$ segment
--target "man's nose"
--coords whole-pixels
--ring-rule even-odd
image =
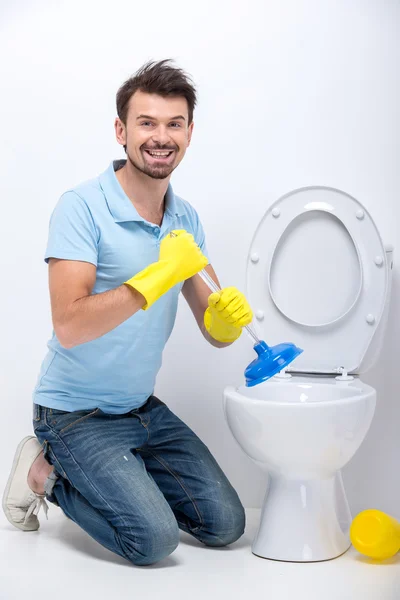
[[[160,124],[154,132],[153,131],[152,137],[153,141],[159,143],[157,144],[164,145],[171,144],[171,139],[170,134],[168,128],[164,125]]]

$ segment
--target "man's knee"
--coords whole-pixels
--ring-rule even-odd
[[[245,512],[239,501],[236,505],[229,508],[225,507],[213,515],[212,519],[208,526],[206,523],[198,538],[208,546],[219,547],[231,544],[238,540],[243,535],[245,528]]]
[[[178,525],[175,519],[171,518],[162,522],[156,521],[145,526],[142,525],[143,532],[133,531],[132,535],[120,534],[120,543],[125,557],[131,562],[136,565],[144,566],[153,564],[160,561],[168,556],[177,548],[179,541],[179,530]]]
[[[215,542],[213,545],[218,546],[223,546],[231,544],[239,539],[243,535],[245,528],[245,513],[243,507],[239,506],[235,511],[231,511],[230,514],[224,516],[217,525],[214,536]]]

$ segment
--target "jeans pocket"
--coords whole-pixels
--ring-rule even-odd
[[[60,434],[74,426],[83,422],[87,419],[94,416],[101,411],[99,408],[88,410],[84,410],[69,412],[62,411],[49,408],[45,408],[45,417],[46,425]]]

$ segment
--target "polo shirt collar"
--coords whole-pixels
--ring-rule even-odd
[[[124,222],[135,221],[146,222],[144,218],[140,216],[130,199],[126,195],[115,174],[117,170],[125,165],[126,159],[112,161],[107,170],[99,176],[99,182],[105,196],[106,202],[115,222]],[[185,215],[184,202],[174,194],[171,184],[169,184],[165,196],[165,211],[169,216],[173,218]]]

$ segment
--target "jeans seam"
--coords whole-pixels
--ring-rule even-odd
[[[146,424],[142,422],[143,427],[146,429],[147,433],[147,441],[146,443],[147,445],[150,439],[150,431],[149,427],[150,421],[150,417],[148,421]]]
[[[34,416],[33,420],[37,423],[40,422],[41,418],[41,408],[39,404],[34,403]]]
[[[172,468],[171,468],[166,461],[161,458],[156,454],[148,449],[144,451],[149,454],[163,466],[175,479],[179,484],[189,499],[192,503],[200,521],[200,525],[190,530],[190,532],[195,533],[201,530],[204,526],[204,522],[201,514],[195,500],[188,491],[182,481],[178,474],[174,472]]]
[[[140,423],[144,428],[146,431],[147,435],[147,439],[145,443],[148,444],[150,437],[150,432],[149,427],[150,421],[150,417],[149,417],[147,422],[139,415],[132,415],[138,417],[140,422]]]
[[[54,429],[47,424],[47,426],[54,436],[59,442],[63,446],[64,450],[68,453],[83,477],[92,489],[111,511],[115,515],[120,517],[123,524],[128,530],[135,541],[136,537],[132,529],[121,516],[115,510],[108,502],[103,496],[93,483],[87,476],[85,472],[76,460],[73,454],[64,441]],[[79,490],[75,488],[80,494]],[[75,486],[71,483],[74,488]]]
[[[58,460],[54,454],[55,461],[56,459],[56,465],[47,458],[49,454],[49,450],[52,452],[50,443],[46,438],[42,444],[41,443],[43,453],[45,458],[53,467],[53,473],[57,474],[57,476],[62,478],[66,480],[70,483],[71,483],[68,478],[67,475]]]

